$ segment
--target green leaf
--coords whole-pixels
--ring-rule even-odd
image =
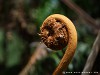
[[[58,7],[59,1],[57,0],[46,0],[46,2],[44,2],[44,3],[40,5],[40,7],[36,10],[35,19],[39,26],[39,28],[45,18],[49,15]],[[34,13],[33,16],[34,18]]]
[[[7,40],[7,56],[6,65],[7,67],[11,67],[19,64],[21,59],[21,55],[24,49],[25,44],[23,42],[21,38],[19,38],[19,36],[15,33],[13,33],[12,36],[13,36],[11,40]]]
[[[1,64],[4,60],[4,50],[3,46],[4,42],[4,33],[3,29],[0,29],[0,62]]]

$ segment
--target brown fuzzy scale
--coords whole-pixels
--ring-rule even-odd
[[[41,28],[41,33],[40,33],[42,41],[46,44],[47,47],[52,49],[55,50],[60,50],[64,48],[64,46],[65,48],[68,42],[68,38],[67,29],[65,25],[65,24],[60,21],[56,19],[51,17],[52,18],[49,18],[46,23],[47,24],[43,24],[43,26]]]

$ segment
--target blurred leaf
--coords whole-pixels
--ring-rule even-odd
[[[86,50],[88,46],[88,44],[86,43],[80,42],[78,45],[78,49],[81,53],[85,53],[83,52],[88,51]]]
[[[4,47],[3,49],[4,45],[3,47],[4,41],[4,30],[2,29],[0,29],[0,62],[1,64],[4,60],[4,56],[3,58],[4,54]]]
[[[39,26],[39,28],[45,18],[49,15],[58,7],[59,1],[57,0],[45,0],[47,1],[44,0],[43,6],[42,4],[36,11],[35,17],[37,17],[35,19]],[[33,16],[34,18],[34,13]]]
[[[54,54],[49,55],[55,60],[57,66],[59,64],[60,60],[57,55],[53,53]]]
[[[22,40],[23,39],[20,39],[16,33],[13,33],[12,35],[12,39],[11,40],[7,40],[7,55],[6,66],[11,67],[15,65],[18,65],[19,64],[21,59],[21,55],[24,49],[25,45]]]

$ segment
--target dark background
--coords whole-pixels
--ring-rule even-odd
[[[75,25],[78,35],[78,44],[75,55],[74,55],[73,59],[69,65],[67,71],[72,72],[82,72],[82,71],[84,67],[88,56],[91,51],[92,47],[97,35],[100,25],[97,27],[96,28],[94,24],[89,21],[86,20],[87,16],[83,13],[84,14],[83,16],[77,13],[77,12],[66,5],[66,1],[65,3],[64,0],[0,0],[0,75],[18,75],[25,67],[25,66],[28,62],[29,61],[31,56],[33,55],[34,65],[32,65],[29,71],[28,70],[29,75],[52,75],[52,73],[60,61],[63,55],[64,54],[60,51],[54,52],[56,51],[52,51],[45,47],[39,48],[41,44],[40,45],[41,40],[39,35],[37,34],[40,33],[40,29],[39,29],[42,24],[42,23],[47,16],[57,13],[58,14],[62,14],[70,18]],[[97,24],[100,24],[100,0],[71,0],[76,4],[82,9],[89,15],[94,19]],[[42,49],[40,53],[36,52],[38,49]],[[97,70],[95,70],[100,72],[100,68],[96,67]],[[100,66],[99,62],[98,64],[95,64],[93,65]],[[43,54],[41,56],[41,54],[43,50]],[[73,73],[69,75],[74,75]],[[85,18],[83,17],[84,15],[85,17]],[[90,17],[89,20],[91,20]],[[35,58],[36,55],[36,60]]]

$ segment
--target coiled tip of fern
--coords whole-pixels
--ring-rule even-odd
[[[48,16],[50,17],[46,17],[48,18],[45,20],[40,28],[41,34],[40,32],[41,39],[45,44],[48,48],[55,50],[60,50],[64,48],[64,46],[65,48],[68,42],[68,34],[67,29],[65,23],[64,23],[60,20],[52,16]]]

